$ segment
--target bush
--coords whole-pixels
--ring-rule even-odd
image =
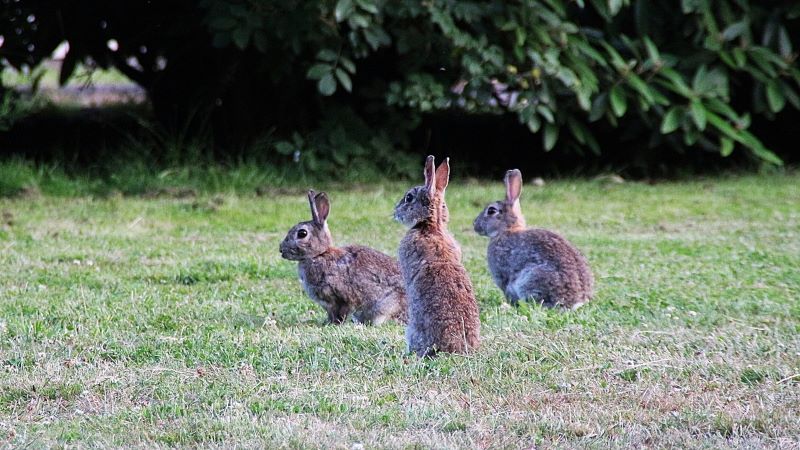
[[[752,2],[745,0],[663,0],[417,1],[349,0],[327,1],[183,0],[108,2],[22,1],[0,12],[0,19],[12,21],[21,32],[5,36],[6,59],[13,66],[36,65],[63,39],[71,44],[60,76],[64,83],[79,62],[90,59],[102,67],[114,66],[148,90],[158,119],[173,129],[207,128],[219,148],[233,154],[257,142],[268,142],[269,157],[284,160],[301,157],[310,171],[331,171],[355,163],[389,165],[391,171],[406,172],[408,165],[388,149],[409,149],[409,134],[426,114],[439,113],[509,115],[528,127],[546,150],[601,152],[595,133],[606,126],[618,127],[642,145],[630,145],[632,153],[643,147],[708,150],[727,156],[738,148],[771,165],[782,161],[749,130],[754,117],[771,119],[791,108],[800,110],[800,72],[796,63],[800,38],[800,5],[793,1]],[[108,39],[118,40],[118,50],[108,48]]]

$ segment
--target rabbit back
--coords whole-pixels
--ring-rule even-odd
[[[590,300],[593,294],[593,277],[585,257],[568,241],[557,233],[542,228],[503,232],[491,239],[488,250],[488,261],[490,270],[496,283],[503,291],[510,302],[515,303],[520,300],[535,300],[546,306],[561,306],[567,308],[574,308]]]
[[[391,257],[368,247],[360,246],[348,246],[340,248],[334,248],[315,258],[301,261],[298,266],[299,275],[304,289],[311,299],[325,309],[328,314],[328,321],[332,323],[342,323],[350,313],[356,322],[379,325],[387,320],[396,320],[405,323],[407,306],[402,277],[397,261]]]
[[[427,230],[411,229],[402,241],[399,250],[399,259],[408,298],[408,320],[406,335],[409,350],[420,356],[431,356],[440,351],[450,353],[469,353],[480,345],[480,324],[477,305],[470,280],[460,260],[460,253],[457,245],[445,230]]]

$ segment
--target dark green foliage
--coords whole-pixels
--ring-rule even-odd
[[[37,65],[63,39],[71,43],[59,78],[66,82],[78,62],[90,58],[102,67],[115,66],[149,91],[157,119],[169,129],[204,130],[217,146],[234,155],[243,148],[263,148],[271,160],[300,162],[306,171],[332,173],[355,164],[386,166],[387,173],[408,173],[408,164],[392,150],[409,148],[409,135],[429,113],[512,116],[536,135],[541,148],[600,153],[597,130],[618,127],[640,147],[709,150],[727,156],[737,148],[773,165],[782,163],[749,129],[754,117],[771,119],[789,109],[800,110],[800,72],[796,61],[800,44],[800,5],[793,1],[704,0],[662,1],[638,0],[575,0],[503,1],[407,0],[269,1],[245,0],[77,2],[23,0],[0,10],[0,19],[18,27],[19,32],[7,33],[1,53],[13,67]],[[114,52],[105,43],[112,38],[120,43]]]

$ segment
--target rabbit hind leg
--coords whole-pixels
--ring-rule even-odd
[[[514,297],[519,300],[534,302],[546,307],[554,307],[558,305],[558,300],[554,295],[560,282],[560,278],[557,272],[546,266],[540,265],[531,267],[520,274],[509,286],[509,290],[513,292]]]

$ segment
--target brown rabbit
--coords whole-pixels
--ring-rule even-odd
[[[522,175],[518,169],[507,171],[504,181],[506,186],[506,198],[489,204],[474,221],[474,229],[478,234],[490,237],[488,249],[488,265],[495,281],[510,302],[515,304],[520,300],[532,300],[549,307],[558,306],[575,309],[593,297],[593,276],[585,257],[567,240],[554,232],[542,229],[527,229],[519,201],[522,185]]]
[[[449,178],[449,158],[435,170],[434,156],[428,156],[424,168],[425,184],[410,189],[395,207],[394,218],[410,228],[399,247],[399,260],[408,299],[408,321],[406,332],[408,349],[420,356],[434,356],[437,352],[468,353],[478,348],[480,341],[480,324],[477,304],[469,277],[460,260],[460,248],[447,229],[447,218],[444,213],[444,197]]]
[[[288,233],[279,246],[283,259],[298,261],[298,272],[304,289],[310,298],[326,310],[329,324],[342,324],[351,313],[354,321],[360,323],[378,325],[391,318],[405,324],[407,315],[406,298],[398,263],[394,258],[364,246],[335,247],[327,223],[330,207],[327,195],[309,190],[308,195],[313,221],[297,223]]]

